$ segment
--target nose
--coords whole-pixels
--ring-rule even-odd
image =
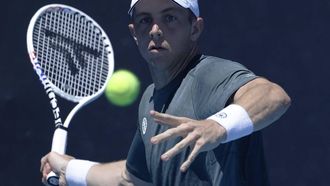
[[[157,24],[154,24],[151,29],[150,33],[149,34],[151,39],[156,40],[158,40],[163,37],[163,33],[162,31]]]

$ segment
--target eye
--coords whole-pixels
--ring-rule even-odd
[[[152,21],[153,20],[149,17],[144,17],[138,20],[139,25],[140,24],[150,24]]]
[[[166,14],[165,19],[167,23],[171,23],[177,20],[177,17],[176,17],[172,15],[167,15]]]

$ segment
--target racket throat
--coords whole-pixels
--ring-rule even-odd
[[[67,130],[63,128],[59,127],[55,130],[52,143],[52,147],[51,151],[52,151],[56,152],[60,154],[65,154],[67,141]]]
[[[63,130],[68,131],[68,128],[64,126],[61,124],[60,125],[56,125],[55,128],[58,129],[58,128]]]
[[[55,127],[57,128],[59,126],[63,125],[62,121],[60,117],[60,110],[58,106],[56,96],[51,86],[51,84],[42,70],[40,63],[36,60],[33,61],[34,69],[38,75],[40,80],[44,87],[44,89],[49,100],[54,118]]]

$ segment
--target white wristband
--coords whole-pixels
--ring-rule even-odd
[[[87,185],[86,180],[87,174],[89,170],[93,165],[98,164],[98,163],[90,161],[85,160],[73,159],[74,160],[70,160],[67,166],[65,175],[67,183],[70,186],[85,186]]]
[[[235,140],[247,135],[251,134],[253,131],[253,124],[248,114],[244,108],[236,104],[231,104],[217,113],[207,118],[215,121],[225,128],[226,130],[226,139],[221,143],[227,143],[227,142]]]

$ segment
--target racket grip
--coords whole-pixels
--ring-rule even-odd
[[[52,151],[56,152],[60,154],[64,154],[66,149],[67,136],[67,132],[66,130],[61,128],[57,128],[54,133],[52,143],[52,147],[51,151]],[[59,176],[57,175],[52,171],[47,175],[47,185],[50,186],[58,186],[59,184]]]
[[[60,154],[64,154],[66,149],[67,137],[67,132],[66,130],[61,128],[57,128],[54,133],[52,143],[52,147],[51,151],[52,151],[56,152]]]
[[[58,186],[59,184],[59,178],[53,171],[51,172],[47,175],[47,186]]]

